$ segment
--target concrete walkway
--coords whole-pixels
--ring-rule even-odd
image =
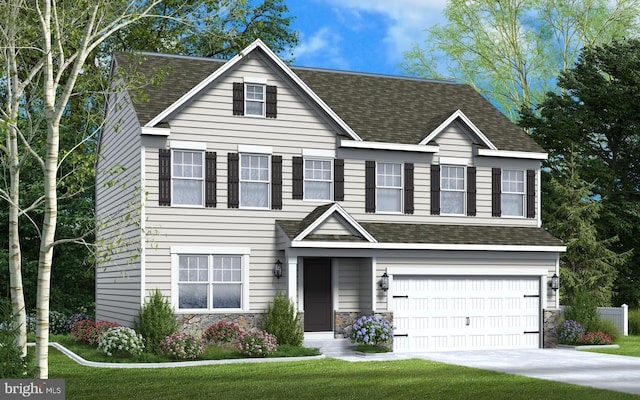
[[[305,340],[304,346],[319,348],[326,356],[352,362],[369,361],[414,359],[416,358],[475,368],[592,387],[640,395],[640,358],[587,352],[570,349],[493,350],[479,351],[461,351],[410,353],[386,353],[375,355],[358,356],[353,352],[354,346],[347,340],[338,339],[336,340]]]

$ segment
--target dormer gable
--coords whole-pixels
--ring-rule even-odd
[[[425,146],[437,141],[437,137],[454,122],[460,122],[473,137],[470,138],[472,143],[476,143],[486,148],[493,150],[497,150],[497,148],[477,126],[459,109],[444,118],[439,122],[435,128],[429,132],[426,136],[419,144]]]

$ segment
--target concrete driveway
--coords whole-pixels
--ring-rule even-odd
[[[458,365],[568,383],[635,394],[640,395],[640,358],[595,353],[566,349],[534,349],[532,350],[508,350],[462,351],[398,354],[398,358],[418,358]]]

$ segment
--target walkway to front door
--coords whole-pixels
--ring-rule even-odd
[[[311,258],[304,258],[304,328],[305,332],[327,332],[333,330],[332,299],[332,294],[331,259]]]

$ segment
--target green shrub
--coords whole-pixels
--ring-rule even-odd
[[[263,330],[276,336],[279,345],[286,345],[299,346],[302,344],[304,336],[294,304],[284,293],[280,292],[274,297],[274,302],[269,304],[262,326]]]
[[[612,342],[616,342],[618,338],[619,338],[621,334],[620,330],[612,320],[606,319],[601,319],[597,332],[601,332],[605,334],[610,338]]]
[[[178,327],[175,318],[173,309],[169,303],[168,300],[164,299],[160,291],[156,289],[155,293],[141,306],[139,319],[135,324],[135,330],[145,338],[147,351],[155,354],[159,354],[159,343],[166,337],[178,331]]]
[[[30,356],[23,357],[21,348],[17,345],[17,341],[19,334],[19,326],[16,321],[16,317],[12,312],[10,303],[6,302],[0,302],[0,378],[28,378],[34,375],[31,366]]]
[[[628,315],[628,331],[629,335],[640,335],[640,309],[636,309],[634,310],[629,310]]]
[[[597,309],[597,305],[593,297],[586,291],[583,290],[576,293],[572,300],[570,305],[564,310],[564,315],[565,320],[573,320],[579,322],[586,331],[587,332],[595,332],[599,330],[600,322],[600,318]]]

